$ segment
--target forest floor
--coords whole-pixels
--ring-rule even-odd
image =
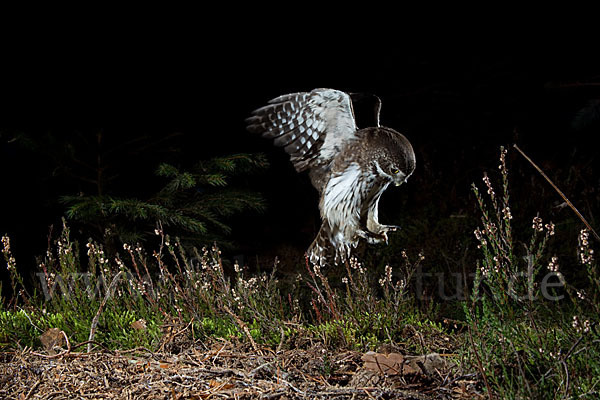
[[[142,348],[126,351],[105,351],[87,353],[67,349],[56,354],[38,353],[31,351],[0,353],[0,398],[15,399],[214,399],[222,398],[247,399],[472,399],[482,398],[480,384],[473,375],[458,376],[447,355],[405,356],[398,353],[381,352],[331,351],[318,344],[306,343],[294,349],[282,350],[267,348],[253,348],[249,345],[221,340],[215,340],[211,343],[202,342],[190,343],[175,352],[154,353]]]

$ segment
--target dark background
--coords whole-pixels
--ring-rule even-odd
[[[577,52],[540,51],[471,53],[441,52],[409,55],[398,48],[377,56],[365,50],[352,55],[311,56],[310,52],[271,55],[264,45],[236,49],[225,46],[218,52],[199,47],[191,51],[137,55],[134,45],[121,56],[107,58],[100,55],[69,63],[28,63],[2,75],[3,87],[0,138],[1,195],[0,200],[0,234],[10,234],[18,264],[27,269],[33,267],[35,257],[45,251],[49,225],[58,225],[65,208],[56,201],[59,196],[89,190],[52,173],[53,165],[10,139],[21,133],[40,138],[49,133],[60,138],[89,137],[92,144],[99,129],[112,144],[141,136],[153,143],[169,136],[161,151],[125,154],[114,194],[133,196],[147,194],[156,183],[152,173],[160,162],[168,161],[183,167],[203,158],[240,152],[265,152],[271,164],[266,172],[251,176],[235,183],[264,193],[268,207],[264,214],[246,213],[231,221],[236,246],[227,257],[243,255],[247,263],[281,257],[299,258],[318,230],[318,198],[306,175],[296,175],[284,151],[273,147],[269,141],[246,132],[244,118],[272,98],[285,93],[328,87],[346,91],[374,93],[383,100],[381,123],[405,134],[415,148],[418,169],[406,185],[388,190],[381,201],[381,221],[420,227],[405,232],[399,247],[415,246],[415,252],[436,242],[432,236],[449,234],[438,227],[440,219],[465,218],[464,235],[470,235],[478,219],[469,184],[480,183],[483,170],[496,172],[499,147],[518,143],[556,182],[595,224],[594,214],[598,208],[597,140],[600,127],[597,119],[579,128],[573,125],[579,112],[600,96],[600,67],[595,56]],[[570,210],[553,208],[562,202],[527,163],[512,152],[509,167],[514,174],[514,197],[524,199],[526,204],[512,213],[530,216],[537,211],[559,221],[569,217]]]

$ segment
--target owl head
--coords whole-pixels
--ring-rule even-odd
[[[415,169],[415,156],[414,151],[409,141],[401,134],[389,128],[380,127],[370,129],[368,141],[369,146],[365,155],[368,161],[379,176],[383,177],[398,186],[405,182]]]

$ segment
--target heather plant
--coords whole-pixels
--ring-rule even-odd
[[[12,291],[13,295],[11,302],[16,301],[18,297],[25,299],[24,295],[25,293],[25,285],[21,276],[17,271],[16,259],[14,257],[11,251],[10,238],[7,236],[3,236],[1,240],[2,242],[2,252],[4,259],[6,263],[6,267],[8,271]],[[0,299],[4,302],[4,297]]]
[[[68,225],[64,221],[62,231],[39,262],[39,270],[36,274],[36,291],[30,295],[21,290],[24,286],[12,256],[8,236],[3,239],[4,254],[13,279],[13,292],[23,299],[17,303],[16,296],[2,308],[0,337],[5,344],[17,338],[17,346],[39,347],[39,336],[51,327],[64,331],[73,343],[88,343],[88,352],[98,347],[117,348],[160,348],[169,335],[167,327],[181,327],[190,339],[216,336],[249,341],[254,347],[260,344],[280,345],[292,336],[302,334],[314,337],[332,345],[361,349],[372,349],[382,341],[396,343],[403,340],[402,331],[407,325],[429,320],[412,311],[411,277],[424,258],[421,254],[412,262],[404,251],[401,255],[402,263],[396,272],[388,265],[378,280],[355,258],[346,265],[346,274],[334,289],[318,266],[311,267],[307,278],[300,276],[282,296],[276,265],[268,272],[250,274],[236,262],[231,268],[224,266],[220,251],[216,245],[187,251],[178,239],[165,234],[161,225],[155,229],[158,244],[157,249],[149,252],[140,244],[122,244],[122,251],[110,257],[101,244],[90,239],[81,251],[77,242],[72,240]],[[434,323],[430,324],[432,332],[442,329]],[[302,301],[310,296],[309,307]]]
[[[465,313],[468,324],[469,345],[463,349],[465,365],[478,369],[491,397],[496,394],[503,398],[566,398],[596,396],[600,373],[597,321],[597,275],[588,233],[585,229],[580,232],[578,251],[580,262],[587,269],[589,281],[587,287],[595,294],[586,298],[583,289],[577,289],[568,283],[561,270],[559,257],[552,253],[550,242],[555,234],[555,225],[551,222],[545,223],[539,215],[533,216],[529,240],[518,239],[512,227],[506,149],[501,148],[500,159],[501,193],[497,195],[492,181],[488,175],[484,175],[484,195],[475,184],[473,190],[481,212],[481,225],[474,232],[481,253],[472,287],[470,299],[465,304]]]
[[[309,279],[306,283],[311,289],[313,295],[310,302],[313,319],[316,323],[314,330],[324,343],[363,350],[373,350],[381,343],[385,342],[392,345],[400,345],[405,348],[422,351],[433,350],[423,348],[422,342],[417,343],[406,339],[404,332],[417,329],[423,333],[435,337],[445,333],[439,324],[433,322],[433,312],[428,314],[421,312],[416,305],[411,283],[413,276],[425,258],[421,253],[412,261],[404,250],[400,255],[402,262],[396,271],[389,265],[385,266],[382,276],[378,278],[355,257],[345,263],[346,273],[341,279],[341,289],[333,288],[328,278],[318,265],[307,266]]]
[[[91,240],[86,244],[87,263],[81,259],[77,242],[71,240],[69,227],[64,223],[62,232],[40,262],[36,290],[31,296],[25,292],[22,278],[16,269],[16,261],[10,252],[10,239],[3,237],[3,251],[13,283],[13,298],[1,308],[0,340],[5,343],[18,338],[17,345],[33,347],[39,344],[38,336],[50,328],[57,328],[65,332],[73,343],[89,342],[89,350],[95,345],[111,348],[129,348],[139,346],[156,349],[165,335],[162,329],[166,326],[194,326],[189,330],[191,339],[214,335],[225,337],[246,337],[252,341],[278,343],[289,330],[283,322],[290,314],[289,307],[280,294],[275,272],[250,277],[236,264],[232,275],[225,272],[220,251],[216,246],[194,251],[190,258],[179,239],[172,239],[159,228],[154,231],[159,238],[159,248],[150,254],[140,245],[122,244],[123,252],[110,259],[102,245]],[[17,295],[26,301],[17,302]]]

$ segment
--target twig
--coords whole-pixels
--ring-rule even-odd
[[[64,395],[68,395],[69,393],[67,392],[66,394],[64,390],[58,390],[60,391],[55,391],[48,394],[43,398],[45,400],[50,399],[56,395],[62,394]]]
[[[282,327],[280,327],[280,331],[281,335],[280,337],[280,341],[278,345],[276,350],[276,354],[279,354],[281,350],[285,340],[285,333]]]
[[[62,335],[64,336],[67,347],[67,352],[68,354],[71,350],[71,345],[69,340],[68,337],[65,332],[61,330]]]
[[[215,362],[220,355],[221,353],[227,345],[227,343],[225,343],[217,352],[213,358],[212,360],[213,366]],[[206,358],[201,361],[204,361],[206,360],[211,357],[207,356]]]
[[[250,371],[248,375],[253,378],[255,374],[263,368],[271,366],[274,363],[272,362],[267,362],[254,369],[251,371]]]
[[[43,332],[43,330],[41,329],[33,323],[31,319],[25,310],[24,310],[20,307],[18,307],[20,311],[24,312],[23,313],[26,317],[32,326],[40,332]]]
[[[235,314],[226,306],[223,306],[224,310],[231,315],[236,322],[242,329],[242,330],[249,340],[254,350],[255,351],[262,355],[262,353],[256,344],[250,333],[250,332],[246,324]]]
[[[122,350],[118,351],[118,355],[121,355],[126,354],[140,352],[138,351],[143,351],[149,353],[153,359],[158,360],[160,359],[154,352],[144,347],[135,347],[137,348],[126,350]]]
[[[283,379],[281,379],[281,382],[285,383],[287,385],[296,392],[302,395],[302,396],[306,396],[306,393],[292,385],[291,383]]]
[[[593,234],[596,239],[600,242],[600,237],[591,226],[583,216],[564,194],[552,181],[520,148],[515,144],[513,144],[513,147],[543,176],[557,192],[563,199],[566,203],[575,213],[581,220],[585,225]]]
[[[26,400],[30,398],[33,393],[38,387],[42,381],[42,379],[39,379],[33,387],[32,387],[24,398],[24,400]]]
[[[107,347],[100,343],[92,340],[87,340],[89,341],[85,341],[72,346],[72,350],[87,344],[93,344],[98,346],[102,348],[103,350],[108,351],[112,353],[112,351],[107,348]]]
[[[369,391],[364,388],[363,389],[364,393],[371,399],[375,399],[375,397],[372,397],[374,396],[370,394]]]
[[[472,348],[476,357],[477,363],[485,385],[487,389],[488,398],[491,400],[495,399],[495,395],[494,397],[490,386],[481,360],[476,348],[472,335],[471,329],[469,326],[468,331],[468,332]]]
[[[124,272],[120,271],[113,279],[110,284],[106,294],[97,312],[92,321],[90,328],[90,332],[88,340],[89,342],[87,348],[87,352],[89,353],[91,352],[92,344],[91,342],[94,340],[95,333],[99,319],[103,309],[106,304],[108,300],[114,293],[118,280]]]
[[[563,358],[563,361],[565,361],[570,357],[574,350],[581,342],[584,338],[584,337],[582,334],[578,339],[571,347],[568,351]]]
[[[563,365],[566,375],[566,379],[564,396],[566,396],[567,395],[569,391],[570,381],[570,377],[568,367],[565,361],[563,360],[561,360],[561,364]]]
[[[173,380],[169,379],[164,379],[163,382],[171,383],[187,388],[192,388],[193,386],[194,385],[189,385],[183,384]]]
[[[215,368],[211,369],[203,368],[199,368],[195,371],[198,373],[203,373],[221,376],[228,376],[232,375],[244,379],[248,377],[243,373],[238,370],[227,368]]]

